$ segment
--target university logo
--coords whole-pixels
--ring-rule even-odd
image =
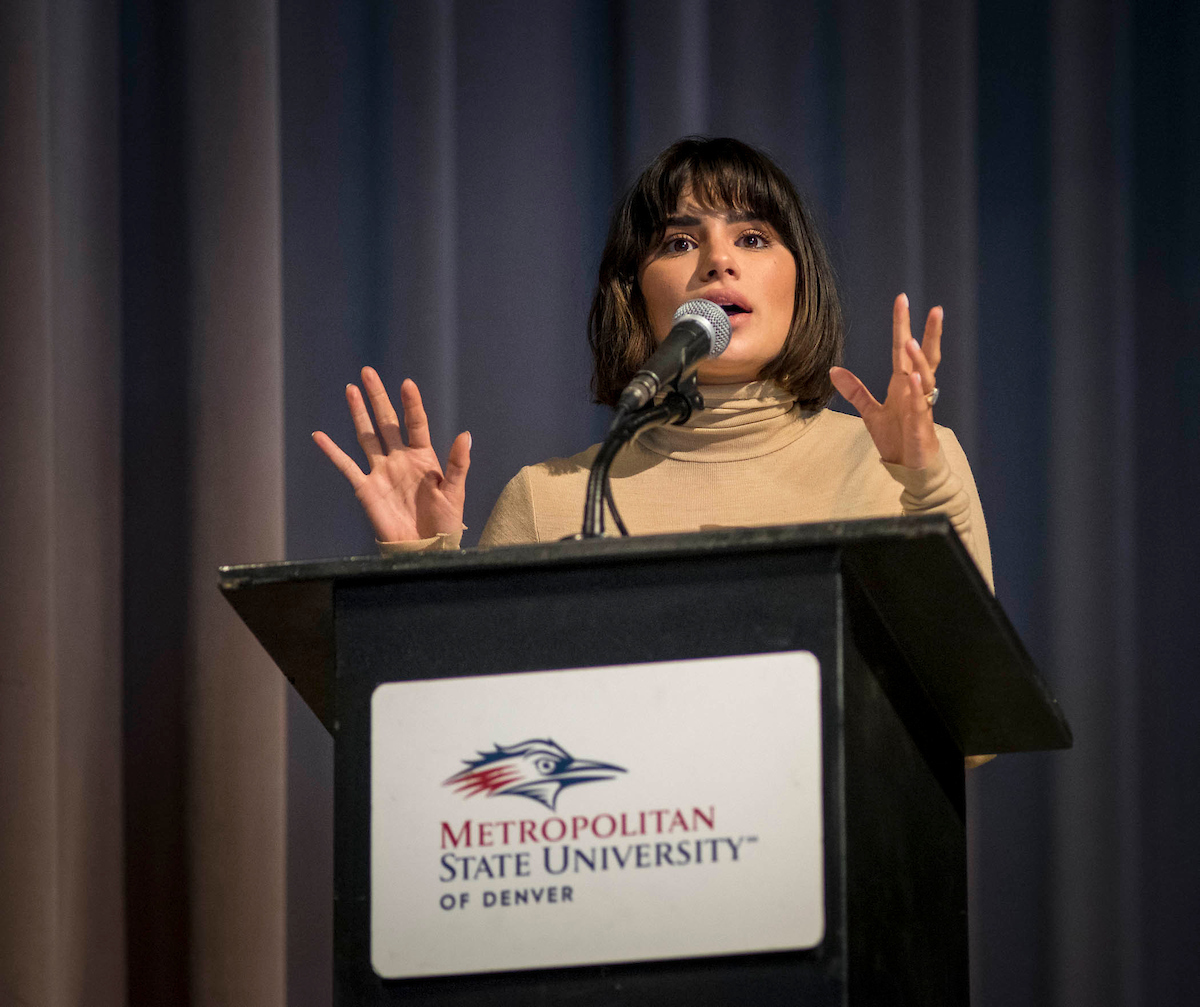
[[[478,753],[479,758],[465,761],[467,767],[446,780],[443,784],[468,797],[481,793],[486,796],[517,795],[537,801],[553,811],[560,793],[565,789],[579,784],[609,780],[627,770],[615,765],[575,758],[550,739],[531,739],[511,746],[496,746],[494,751]]]

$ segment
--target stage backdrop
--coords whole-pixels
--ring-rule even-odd
[[[938,419],[954,428],[973,462],[992,536],[998,593],[1071,718],[1078,739],[1071,753],[1001,758],[970,777],[972,916],[976,1004],[1092,1006],[1177,1003],[1200,984],[1193,925],[1200,913],[1198,676],[1200,413],[1200,7],[1083,0],[813,2],[348,2],[344,0],[7,0],[0,9],[0,641],[0,1002],[60,1005],[329,1003],[332,746],[216,592],[218,563],[373,552],[373,540],[348,488],[308,440],[317,427],[352,446],[342,387],[370,362],[393,388],[407,375],[421,383],[440,449],[462,428],[474,433],[466,541],[474,542],[502,485],[520,466],[594,442],[605,418],[589,401],[584,322],[609,208],[643,163],[686,133],[730,134],[768,148],[809,196],[829,238],[846,301],[849,363],[878,391],[887,379],[891,297],[947,309]]]

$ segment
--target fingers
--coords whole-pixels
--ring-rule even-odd
[[[409,446],[413,448],[431,448],[431,443],[428,422],[419,390],[415,382],[406,378],[401,387],[401,399],[404,412],[404,422],[408,437]]]
[[[918,344],[915,339],[910,338],[905,347],[906,353],[910,361],[910,369],[920,376],[920,387],[922,396],[932,393],[936,386],[935,373],[940,360],[940,344],[944,312],[940,306],[931,309],[927,318],[922,344]]]
[[[943,326],[944,312],[940,306],[932,308],[928,314],[922,339],[919,345],[912,336],[908,297],[904,294],[896,296],[893,306],[893,373],[907,375],[915,372],[920,374],[924,394],[932,392],[935,386],[935,373],[941,358],[940,346]]]
[[[347,402],[358,442],[368,457],[369,466],[373,469],[379,459],[383,457],[385,452],[380,442],[360,391],[354,384],[347,384],[345,392]]]
[[[880,403],[876,400],[858,377],[844,367],[832,367],[829,372],[831,380],[838,391],[864,418],[869,414],[881,408]]]
[[[348,384],[346,394],[357,436],[373,467],[377,457],[382,457],[387,451],[402,450],[405,446],[400,430],[400,421],[378,373],[371,367],[364,367],[361,373],[363,385],[369,397],[374,419],[373,424],[361,393],[356,386]],[[401,386],[401,400],[404,413],[404,426],[408,436],[408,446],[414,448],[431,448],[429,427],[419,390],[411,379],[406,379]]]
[[[925,358],[928,362],[932,372],[936,371],[941,359],[940,346],[943,328],[944,312],[942,307],[936,306],[930,310],[927,319],[921,346]],[[926,390],[933,390],[931,386]]]
[[[915,339],[910,339],[906,348],[913,368],[913,374],[919,378],[917,386],[921,388],[921,396],[930,393],[934,390],[935,384],[934,369],[921,347],[917,343]]]
[[[370,398],[371,406],[380,435],[388,450],[398,450],[404,447],[400,432],[399,419],[383,384],[376,371],[370,367],[363,367],[361,374],[364,388]]]
[[[445,495],[461,502],[465,495],[465,482],[470,463],[471,436],[468,431],[459,434],[451,446],[441,488]]]
[[[324,433],[316,430],[312,435],[312,439],[316,444],[335,466],[348,480],[356,491],[366,477],[357,464]]]
[[[902,374],[911,373],[911,364],[906,349],[907,343],[912,339],[909,312],[909,302],[906,294],[902,293],[895,298],[893,305],[893,334],[892,351],[893,373]]]
[[[919,416],[924,413],[930,412],[932,408],[927,399],[922,377],[919,372],[913,371],[907,378],[910,392],[907,403],[909,412],[914,416]]]

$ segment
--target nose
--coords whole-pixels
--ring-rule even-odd
[[[723,240],[716,240],[708,243],[705,247],[705,253],[700,262],[700,273],[706,282],[725,277],[737,278],[739,274],[739,269],[735,251],[735,246],[730,242]]]

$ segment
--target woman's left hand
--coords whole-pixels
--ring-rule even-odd
[[[899,294],[893,304],[892,373],[885,400],[882,404],[874,398],[859,378],[844,367],[831,367],[830,378],[839,392],[861,415],[883,461],[915,469],[926,468],[936,457],[940,447],[934,427],[931,404],[926,397],[935,390],[935,373],[941,357],[940,350],[943,316],[942,307],[934,307],[929,312],[921,345],[911,335],[908,296]]]

